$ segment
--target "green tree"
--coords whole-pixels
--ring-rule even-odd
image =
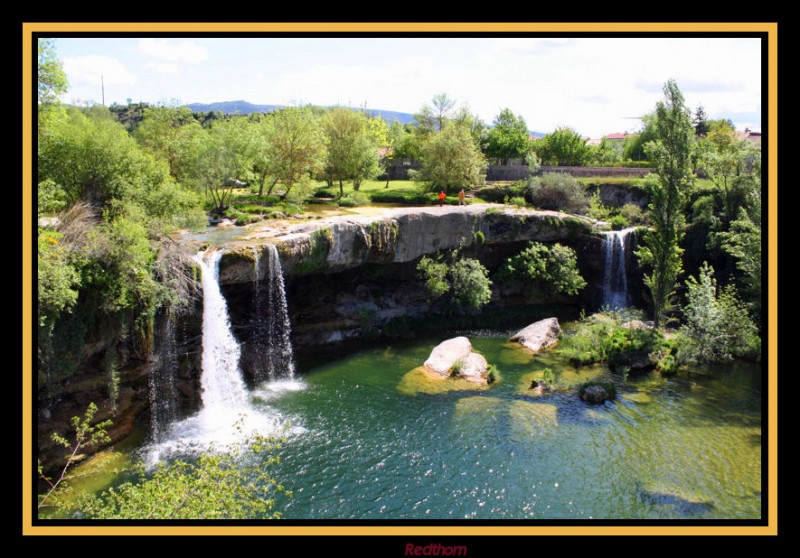
[[[395,120],[394,120],[387,130],[387,148],[385,157],[387,174],[386,187],[388,188],[390,180],[393,178],[392,174],[394,167],[405,159],[413,159],[417,152],[412,145],[414,138],[413,133],[407,128]]]
[[[697,164],[714,183],[720,191],[723,204],[723,220],[726,224],[735,218],[739,207],[744,204],[746,193],[756,188],[755,182],[760,174],[760,166],[761,154],[760,147],[749,141],[739,139],[733,130],[723,125],[709,132],[703,142],[704,146]]]
[[[454,307],[464,307],[479,308],[488,303],[491,298],[491,282],[488,277],[488,270],[477,260],[470,258],[461,258],[459,250],[454,250],[446,254],[440,254],[434,258],[426,256],[420,260],[417,269],[429,295],[433,299],[438,299],[447,294],[449,304]]]
[[[761,193],[760,188],[752,191],[749,196],[749,202],[746,207],[740,208],[739,218],[730,224],[730,230],[721,234],[724,248],[728,253],[736,259],[737,267],[743,274],[743,292],[746,296],[753,315],[760,324],[761,316],[762,278],[762,247],[761,224]]]
[[[290,107],[271,113],[259,126],[261,133],[262,145],[258,152],[255,168],[259,179],[259,195],[263,193],[264,180],[268,174],[274,178],[266,194],[271,194],[276,183],[281,182],[284,187],[284,198],[288,195],[294,185],[306,181],[321,169],[325,158],[325,149],[323,137],[313,113],[307,108],[298,108]]]
[[[610,141],[606,137],[602,138],[600,143],[594,150],[593,159],[601,164],[615,163],[622,161],[623,147],[620,142]]]
[[[704,137],[710,130],[708,119],[703,106],[699,105],[695,112],[693,121],[696,137]]]
[[[530,149],[529,131],[524,119],[520,116],[516,116],[513,112],[506,108],[494,119],[493,127],[488,133],[486,141],[486,155],[496,159],[498,164],[507,165],[510,158],[524,159]]]
[[[572,248],[558,244],[548,245],[537,242],[532,242],[518,254],[508,259],[500,270],[499,277],[505,281],[522,281],[526,286],[532,299],[545,295],[565,294],[571,296],[577,295],[586,285],[577,267],[577,256]]]
[[[432,133],[425,137],[420,147],[420,171],[414,174],[413,180],[427,183],[429,190],[450,192],[462,188],[471,188],[482,184],[485,179],[487,164],[485,157],[478,147],[467,126],[451,123],[446,125],[440,132]]]
[[[38,63],[37,67],[38,79],[38,100],[39,104],[49,104],[57,102],[59,96],[67,92],[68,86],[67,78],[61,62],[57,56],[54,39],[40,38],[37,41],[38,53]]]
[[[656,114],[653,113],[642,116],[642,130],[637,134],[633,134],[626,137],[623,143],[623,159],[627,160],[646,161],[648,156],[644,146],[656,139]]]
[[[145,150],[168,164],[170,175],[178,181],[182,181],[185,177],[187,163],[196,147],[196,142],[202,131],[200,124],[195,120],[191,111],[188,107],[153,106],[144,109],[141,122],[134,133],[134,137]]]
[[[651,193],[650,217],[654,227],[644,236],[644,245],[637,253],[641,264],[651,269],[650,273],[645,275],[644,282],[650,293],[653,306],[654,324],[657,329],[671,309],[675,285],[682,268],[680,241],[684,220],[683,215],[686,193],[693,180],[691,157],[694,133],[689,113],[677,84],[671,80],[664,85],[665,99],[656,105],[656,140],[647,144],[646,149],[656,168],[657,180],[649,181]]]
[[[331,185],[338,181],[340,189],[340,197],[344,195],[344,181],[353,180],[354,190],[358,190],[362,181],[373,178],[380,173],[380,165],[379,146],[375,142],[375,136],[371,135],[367,116],[362,112],[336,106],[322,116],[322,130],[327,154],[322,174],[323,178]]]
[[[735,289],[731,286],[718,290],[713,268],[704,262],[697,279],[690,277],[686,280],[687,302],[684,312],[685,324],[680,328],[689,340],[680,348],[680,357],[682,361],[699,363],[724,361],[743,356],[754,357],[760,353],[760,342],[755,325],[751,322],[746,309],[737,296]]]
[[[443,130],[446,124],[452,117],[456,101],[448,96],[445,92],[433,96],[430,106],[426,104],[414,116],[418,129],[424,134],[437,132]]]
[[[591,157],[591,149],[586,144],[586,139],[582,138],[576,131],[566,127],[562,127],[534,142],[533,147],[543,164],[550,165],[573,166],[579,166],[587,164]]]
[[[37,274],[38,285],[37,314],[40,327],[51,327],[62,312],[71,310],[77,301],[80,282],[80,276],[74,267],[69,261],[67,252],[60,243],[62,235],[56,232],[39,229],[38,233]]]

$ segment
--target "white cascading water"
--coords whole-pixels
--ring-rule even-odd
[[[269,354],[269,360],[266,367],[270,380],[282,379],[293,379],[295,369],[293,351],[291,341],[291,328],[285,291],[285,287],[281,263],[278,251],[275,245],[269,243],[266,247],[268,254],[268,313],[266,338],[270,349]]]
[[[219,262],[224,252],[216,251],[209,254],[200,251],[193,259],[201,266],[203,297],[202,343],[202,371],[201,376],[202,408],[196,415],[173,424],[163,436],[164,440],[145,449],[144,458],[147,465],[152,466],[173,454],[190,453],[214,447],[219,450],[239,442],[254,433],[268,436],[279,432],[283,435],[304,432],[302,427],[296,426],[286,431],[285,424],[287,419],[274,409],[252,403],[239,367],[240,348],[231,330],[226,301],[219,286]],[[285,392],[303,390],[304,384],[293,380],[289,385],[268,386],[256,392],[253,399],[262,403]]]
[[[618,231],[610,231],[602,233],[604,238],[605,252],[603,295],[603,305],[613,309],[628,307],[627,275],[626,270],[626,250],[629,244],[629,236],[636,228],[628,228]]]
[[[217,407],[224,408],[239,407],[247,403],[247,392],[239,367],[240,348],[231,331],[226,302],[219,285],[219,262],[223,253],[216,250],[206,260],[201,253],[195,256],[195,261],[201,266],[203,295],[202,354],[202,373],[201,380],[203,405],[205,409]]]

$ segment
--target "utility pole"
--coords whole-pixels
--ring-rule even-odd
[[[103,106],[105,106],[104,97],[104,82],[102,74],[101,76],[101,92],[102,102]]]

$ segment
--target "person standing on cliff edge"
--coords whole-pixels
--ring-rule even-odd
[[[438,196],[440,203],[440,207],[443,207],[444,199],[445,201],[446,195],[445,193],[442,189],[438,195]]]
[[[463,187],[458,193],[458,200],[459,206],[464,205],[465,205],[465,193]]]

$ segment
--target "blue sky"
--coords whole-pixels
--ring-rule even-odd
[[[676,79],[691,109],[703,104],[710,118],[730,118],[738,128],[761,129],[761,47],[759,39],[709,38],[239,38],[58,38],[55,44],[71,86],[62,100],[73,103],[101,102],[100,75],[105,83],[105,104],[141,101],[152,103],[203,103],[241,99],[258,104],[302,104],[363,106],[414,113],[436,93],[445,92],[489,123],[505,106],[524,117],[530,129],[547,132],[564,125],[594,139],[608,133],[637,130],[640,124],[636,117],[651,111],[661,96],[661,85],[669,78]]]

